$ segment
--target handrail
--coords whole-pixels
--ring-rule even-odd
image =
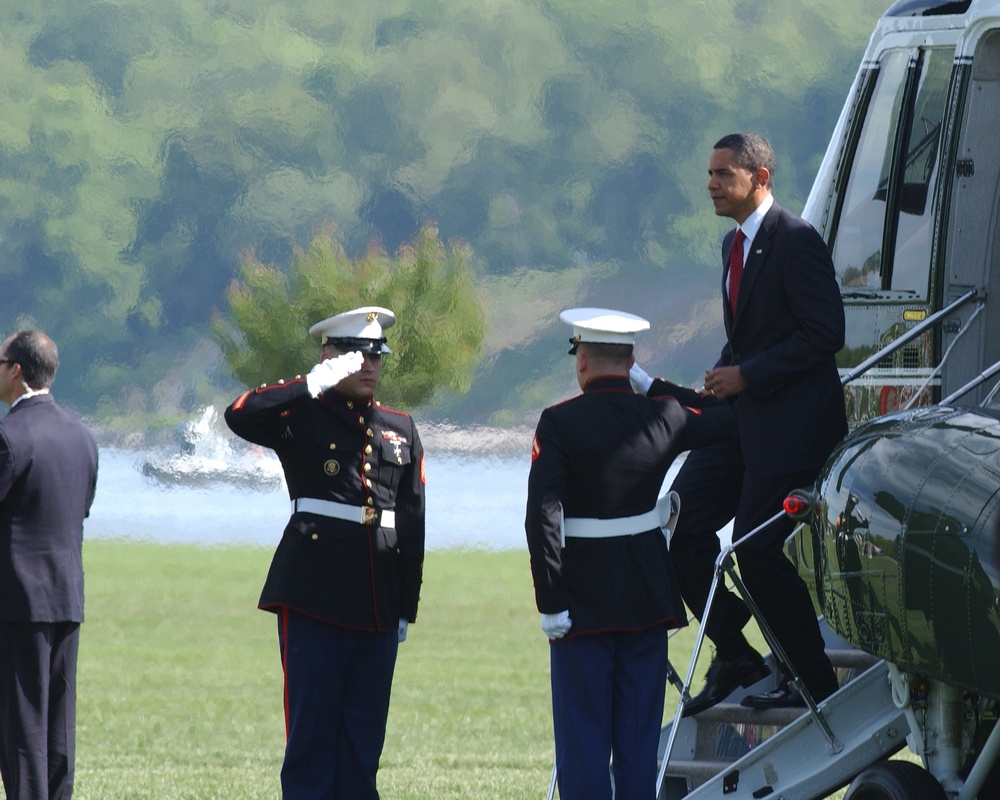
[[[727,574],[755,619],[771,650],[773,656],[789,678],[789,685],[801,695],[813,719],[817,722],[828,742],[832,752],[840,752],[843,747],[830,727],[824,716],[792,665],[780,643],[744,584],[736,572],[732,556],[736,548],[764,530],[787,513],[783,510],[763,522],[736,542],[731,543],[722,549],[716,561],[715,569],[688,669],[657,776],[655,797],[659,798],[685,705],[690,699],[690,690],[697,661],[705,639],[706,623],[711,613],[712,603],[723,573]]]
[[[978,287],[969,291],[945,307],[936,312],[907,332],[894,340],[854,368],[841,379],[842,385],[846,385],[870,369],[883,359],[923,333],[929,328],[938,323],[943,317],[969,302],[979,298],[982,289]]]
[[[986,307],[985,302],[980,301],[961,329],[954,337],[942,355],[939,362],[920,386],[913,394],[905,406],[904,410],[912,407],[921,396],[923,392],[935,377],[940,375],[953,350],[962,338],[972,329],[971,325],[976,318]]]
[[[947,397],[940,401],[940,405],[948,405],[960,397],[983,383],[1000,372],[1000,362],[999,360],[978,375],[978,376],[970,381]],[[995,394],[996,388],[989,396]]]

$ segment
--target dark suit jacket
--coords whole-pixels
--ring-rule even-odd
[[[18,402],[0,422],[0,620],[7,622],[83,622],[84,606],[82,555],[83,523],[95,496],[98,461],[97,447],[90,432],[77,417],[57,405],[50,394],[40,394]]]
[[[665,540],[659,527],[634,535],[609,538],[568,538],[563,548],[560,533],[560,503],[567,518],[616,518],[642,514],[654,508],[665,474],[677,455],[686,450],[736,436],[732,412],[710,397],[707,402],[692,391],[670,385],[671,396],[649,397],[635,393],[625,376],[592,379],[582,394],[543,411],[536,430],[529,473],[525,527],[538,611],[551,614],[568,609],[573,626],[568,636],[605,631],[640,630],[658,625],[674,627],[686,624],[685,613],[671,571]]]
[[[747,472],[763,475],[783,474],[820,467],[847,429],[843,391],[834,357],[844,344],[845,322],[843,305],[830,253],[820,235],[804,220],[774,203],[751,244],[740,284],[735,318],[726,299],[727,272],[734,231],[727,233],[722,247],[724,320],[728,339],[717,365],[738,365],[747,386],[735,402]]]

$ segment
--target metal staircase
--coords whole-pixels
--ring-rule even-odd
[[[894,701],[888,665],[838,639],[823,623],[823,631],[828,643],[827,652],[841,679],[841,689],[818,705],[819,717],[808,708],[756,710],[743,707],[739,701],[745,696],[769,690],[774,684],[770,677],[750,687],[737,689],[724,702],[693,717],[677,720],[662,727],[659,758],[663,758],[675,723],[677,729],[657,800],[706,800],[710,798],[793,800],[820,799],[846,785],[860,770],[902,748],[909,730],[904,711]]]

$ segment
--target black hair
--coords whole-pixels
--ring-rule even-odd
[[[7,347],[6,358],[10,361],[20,365],[24,383],[32,389],[49,388],[53,382],[58,365],[58,351],[54,342],[45,334],[36,330],[24,330],[14,334]]]
[[[773,177],[775,173],[776,162],[773,150],[767,141],[757,134],[750,132],[730,133],[714,144],[714,149],[729,149],[733,151],[734,159],[739,166],[749,171],[753,172],[762,167],[768,170],[769,176]],[[771,179],[766,186],[771,187]]]

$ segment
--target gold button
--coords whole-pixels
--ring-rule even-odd
[[[372,488],[372,483],[370,479],[366,479],[365,482],[367,488]]]
[[[373,499],[374,498],[368,497],[366,501],[366,503],[368,506],[372,506],[373,504]]]
[[[284,379],[279,379],[278,384],[279,385],[283,385],[284,383]]]
[[[314,541],[318,540],[318,535],[317,533],[313,533],[311,536],[312,540]]]
[[[372,429],[368,428],[366,432],[367,433],[367,437],[372,438],[374,437],[374,433]]]
[[[346,404],[348,409],[352,409],[354,408],[354,404],[353,401],[348,400]]]
[[[329,448],[331,450],[335,450],[336,448],[336,443],[330,443]]]
[[[358,418],[358,422],[361,426],[365,424],[365,420],[363,416],[359,415]]]
[[[367,444],[364,450],[364,454],[368,455],[372,454],[373,450],[371,444]]]
[[[371,464],[366,462],[363,466],[363,472],[367,474],[371,471]]]

